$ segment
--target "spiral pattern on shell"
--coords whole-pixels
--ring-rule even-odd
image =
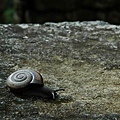
[[[39,80],[41,76],[37,73],[35,71],[29,70],[19,70],[15,72],[10,75],[7,80],[7,84],[10,88],[17,89],[24,88],[25,87],[36,80],[37,81],[42,84],[43,83]]]

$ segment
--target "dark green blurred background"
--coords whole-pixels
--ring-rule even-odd
[[[1,0],[0,9],[0,23],[36,23],[53,22],[72,21],[86,21],[97,20],[101,20],[114,24],[120,24],[120,1],[118,0]]]

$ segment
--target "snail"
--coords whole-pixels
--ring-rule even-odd
[[[7,85],[11,92],[18,95],[25,96],[36,96],[47,99],[56,99],[58,96],[57,91],[63,90],[65,89],[58,89],[54,90],[44,85],[43,78],[40,73],[37,72],[32,70],[25,69],[23,70],[19,70],[12,73],[8,78],[6,82]]]

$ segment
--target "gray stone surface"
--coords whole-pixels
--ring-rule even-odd
[[[105,22],[99,21],[93,22],[74,22],[52,23],[46,23],[42,25],[38,24],[32,24],[0,25],[0,119],[3,120],[45,120],[62,120],[60,119],[69,120],[75,120],[79,119],[84,120],[119,120],[120,118],[120,52],[120,26],[111,25]],[[58,93],[60,94],[59,98],[54,101],[50,100],[44,100],[35,98],[23,99],[17,97],[8,91],[5,84],[7,77],[14,71],[25,68],[39,71],[42,75],[44,79],[45,84],[52,88],[65,88],[65,91]]]

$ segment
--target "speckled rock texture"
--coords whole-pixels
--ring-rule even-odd
[[[57,23],[33,24],[28,24],[4,25],[0,25],[0,119],[3,120],[45,120],[87,120],[120,120],[120,53],[120,26],[111,25],[105,22],[101,21],[95,21],[93,22],[67,22]],[[42,75],[44,79],[44,83],[48,86],[52,88],[63,88],[66,90],[59,92],[59,98],[55,100],[48,100],[37,98],[29,98],[23,99],[16,96],[11,93],[6,87],[5,83],[8,76],[13,72],[20,69],[30,69],[39,71]]]

